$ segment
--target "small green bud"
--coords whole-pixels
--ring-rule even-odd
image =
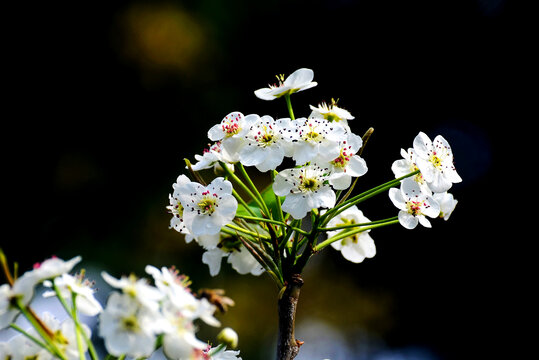
[[[233,349],[235,349],[238,345],[238,335],[232,328],[228,327],[222,329],[220,333],[217,336],[217,341],[220,343],[225,344],[228,348]]]

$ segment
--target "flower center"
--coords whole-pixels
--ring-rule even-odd
[[[347,165],[350,159],[350,156],[354,155],[349,153],[348,153],[344,150],[346,149],[341,149],[339,157],[338,157],[331,162],[335,167],[341,168],[345,168]]]
[[[336,114],[332,112],[329,112],[323,115],[324,119],[328,120],[329,122],[333,122],[333,121],[337,122],[341,120],[341,118]]]
[[[407,207],[408,213],[409,213],[415,216],[420,215],[421,215],[421,209],[424,204],[424,202],[420,201],[410,201],[407,203]]]
[[[433,152],[429,159],[430,162],[438,169],[440,169],[441,168],[442,160],[439,156],[437,156],[436,152]]]
[[[138,321],[134,314],[126,317],[122,318],[120,324],[122,329],[128,331],[132,332],[136,332],[141,329],[140,328]]]
[[[202,198],[198,203],[197,206],[199,210],[199,213],[211,215],[216,209],[217,205],[216,201],[217,195],[218,194],[209,195],[209,191],[205,191]]]
[[[306,179],[301,179],[301,182],[299,186],[299,189],[303,192],[311,191],[315,191],[319,189],[321,185],[320,186],[320,181],[319,181],[315,178],[304,178]]]
[[[276,136],[275,136],[272,128],[270,124],[269,128],[265,126],[259,131],[257,133],[254,137],[254,138],[258,143],[260,146],[265,147],[269,146],[276,142]]]
[[[231,122],[224,123],[222,126],[223,131],[225,132],[225,136],[228,137],[230,137],[236,134],[240,131],[240,127],[238,122],[230,121]]]

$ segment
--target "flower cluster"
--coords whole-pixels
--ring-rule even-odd
[[[406,229],[414,229],[418,223],[426,227],[432,227],[426,216],[433,218],[440,217],[447,220],[453,211],[457,203],[452,194],[447,192],[451,187],[453,183],[457,183],[462,181],[453,164],[453,156],[451,148],[447,141],[440,134],[433,141],[421,131],[414,140],[413,147],[407,150],[401,149],[403,159],[395,161],[391,167],[396,179],[412,172],[416,174],[403,180],[400,189],[390,189],[389,194],[391,200],[396,207],[400,209],[399,216],[399,221]]]
[[[94,297],[94,282],[87,280],[83,270],[74,275],[69,274],[81,258],[77,256],[67,262],[55,257],[35,265],[33,269],[16,278],[12,277],[2,252],[2,264],[9,282],[0,286],[0,329],[10,327],[21,333],[0,344],[0,358],[24,359],[28,358],[51,359],[55,357],[65,360],[85,358],[87,351],[92,360],[98,359],[91,337],[91,329],[79,320],[78,313],[90,316],[98,316],[98,331],[109,354],[116,357],[146,358],[151,356],[157,346],[161,346],[167,358],[176,360],[187,359],[210,360],[239,359],[239,351],[226,350],[226,345],[237,346],[237,335],[229,328],[223,329],[223,335],[216,336],[221,345],[214,347],[196,338],[197,320],[216,328],[222,325],[214,316],[218,306],[205,297],[192,292],[189,279],[174,268],[157,268],[148,264],[145,270],[152,277],[153,285],[148,279],[138,278],[134,275],[124,276],[118,279],[103,271],[102,278],[115,290],[109,295],[105,308]],[[44,297],[56,296],[70,317],[61,323],[51,313],[36,314],[30,307],[35,288],[41,283],[50,290],[43,292]],[[14,323],[20,313],[33,325],[30,329],[23,329]],[[219,295],[220,302],[233,303],[229,298]],[[224,342],[232,337],[232,343]]]
[[[271,275],[277,273],[278,283],[283,271],[279,263],[292,261],[291,267],[296,265],[301,247],[310,242],[302,262],[318,250],[330,244],[351,262],[360,262],[375,255],[376,250],[369,231],[373,228],[398,222],[410,230],[419,223],[431,227],[426,217],[441,217],[447,220],[457,202],[447,191],[453,183],[461,181],[453,165],[453,158],[450,146],[442,136],[437,136],[433,142],[421,131],[414,141],[414,146],[407,151],[402,150],[403,159],[394,162],[392,169],[397,179],[361,194],[350,198],[351,193],[359,178],[367,173],[368,167],[361,155],[372,129],[362,137],[352,131],[350,124],[354,117],[350,112],[340,107],[335,99],[310,107],[309,116],[295,118],[290,95],[316,86],[313,70],[302,68],[288,76],[278,75],[276,83],[254,91],[256,97],[267,101],[285,98],[289,116],[274,119],[269,115],[247,114],[237,111],[231,112],[207,131],[207,137],[212,142],[202,155],[195,155],[195,164],[186,161],[193,181],[181,174],[174,185],[168,209],[173,216],[169,226],[184,234],[188,242],[193,240],[205,249],[202,261],[208,265],[212,276],[219,273],[223,257],[240,273],[257,275],[267,270]],[[372,196],[388,189],[391,200],[400,211],[397,217],[370,222],[356,205]],[[270,175],[271,182],[265,190],[258,191],[245,168],[253,167],[260,172]],[[212,168],[219,176],[207,185],[200,172]],[[328,240],[318,245],[315,241],[317,233],[325,233]],[[311,213],[311,231],[300,224]],[[392,188],[400,184],[400,189]]]

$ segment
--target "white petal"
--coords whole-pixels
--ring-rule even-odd
[[[217,141],[223,139],[225,135],[222,129],[222,127],[221,123],[220,123],[211,127],[208,131],[207,135],[209,139],[213,141]]]
[[[295,219],[301,219],[306,216],[306,215],[311,209],[304,197],[300,194],[288,194],[285,199],[282,205],[282,210],[288,213]]]
[[[405,211],[400,211],[398,215],[398,218],[401,225],[407,229],[413,229],[417,226],[418,222],[418,219],[414,216]]]
[[[421,132],[415,137],[415,138],[413,142],[413,147],[415,151],[418,156],[424,159],[428,159],[429,154],[432,148],[432,143],[430,139],[425,133]]]
[[[355,155],[350,158],[347,168],[347,173],[352,176],[357,177],[364,175],[368,170],[365,160],[357,155]]]

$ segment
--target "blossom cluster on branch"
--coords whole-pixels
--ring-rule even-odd
[[[453,183],[462,181],[453,165],[452,151],[446,140],[440,134],[432,141],[421,131],[413,141],[413,148],[401,151],[403,159],[395,161],[392,166],[396,179],[355,196],[351,194],[358,181],[368,170],[366,162],[361,155],[373,129],[369,129],[363,137],[354,133],[350,126],[354,117],[334,100],[311,107],[309,116],[295,118],[290,95],[316,86],[313,70],[302,68],[287,77],[278,74],[276,83],[255,91],[255,95],[264,101],[285,98],[289,116],[276,119],[268,115],[247,114],[237,111],[231,112],[206,132],[211,142],[201,155],[194,155],[196,162],[186,161],[191,178],[181,174],[174,185],[168,208],[172,216],[170,227],[184,234],[187,242],[194,241],[204,248],[203,262],[208,264],[211,275],[218,275],[223,257],[241,274],[261,274],[265,269],[282,286],[285,282],[285,272],[301,270],[310,256],[329,245],[342,252],[344,257],[353,262],[360,262],[376,253],[375,244],[368,234],[372,228],[398,223],[408,229],[413,229],[419,223],[430,228],[427,217],[448,219],[457,202],[447,191]],[[390,199],[399,210],[398,215],[387,219],[372,221],[365,217],[357,204],[388,189]],[[269,175],[268,186],[259,190],[245,167],[253,167],[261,173]],[[218,176],[207,182],[203,175],[207,169],[213,169]],[[319,235],[324,235],[326,240],[319,242]]]
[[[40,359],[85,360],[87,354],[93,360],[100,359],[92,341],[90,328],[79,320],[79,314],[98,317],[98,333],[103,338],[108,360],[127,357],[140,359],[149,357],[160,347],[169,360],[230,360],[239,359],[239,351],[227,350],[226,345],[236,347],[237,335],[228,327],[216,338],[222,342],[214,347],[196,338],[197,322],[220,328],[220,323],[214,316],[218,306],[234,303],[219,291],[214,294],[218,301],[195,293],[190,288],[191,283],[188,277],[179,273],[175,268],[159,268],[149,265],[144,269],[153,279],[139,278],[133,274],[116,278],[105,272],[101,273],[103,278],[113,289],[104,308],[95,298],[94,283],[85,278],[84,269],[72,276],[71,271],[81,260],[80,255],[67,261],[54,257],[46,260],[20,276],[11,271],[4,254],[0,252],[2,266],[8,282],[0,286],[0,330],[10,327],[20,333],[5,342],[0,342],[0,359],[22,360],[27,359]],[[32,309],[31,302],[39,284],[49,290],[43,292],[43,297],[56,297],[66,311],[68,318],[61,322],[50,312],[38,314]],[[15,321],[21,313],[32,326],[27,329],[21,328]]]

